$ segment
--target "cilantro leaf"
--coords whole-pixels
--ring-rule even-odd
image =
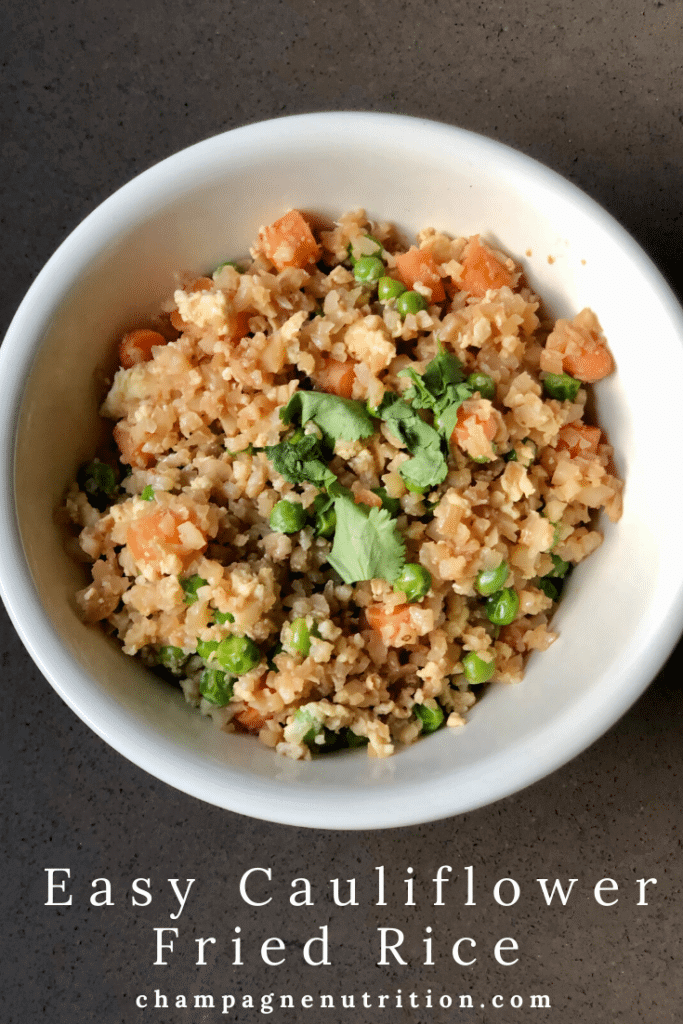
[[[448,443],[455,427],[459,408],[465,400],[471,397],[473,390],[469,385],[463,382],[463,365],[455,355],[440,349],[439,353],[426,367],[421,377],[414,370],[407,368],[400,372],[398,376],[408,376],[414,385],[402,395],[416,408],[432,409],[434,416],[434,425],[444,439]]]
[[[422,377],[425,386],[435,395],[444,394],[448,386],[460,384],[464,379],[463,365],[457,357],[452,353],[444,350],[440,347],[438,354],[427,366]]]
[[[434,424],[447,442],[449,443],[458,418],[458,412],[463,402],[471,397],[473,392],[469,385],[462,383],[457,385],[450,385],[447,389],[436,410]]]
[[[346,583],[353,583],[381,577],[391,583],[399,576],[405,561],[405,544],[395,526],[395,522],[386,509],[356,505],[350,493],[339,485],[333,489],[337,522],[333,544],[328,561]]]
[[[440,345],[439,351],[435,357],[427,366],[421,376],[409,367],[399,372],[399,376],[408,376],[413,382],[413,387],[403,395],[417,408],[434,408],[446,394],[449,387],[463,383],[464,378],[463,365],[453,353],[443,350]]]
[[[392,431],[405,445],[413,457],[402,464],[399,469],[400,475],[410,487],[423,491],[440,483],[445,479],[448,469],[441,445],[441,439],[436,430],[423,421],[414,408],[394,393],[386,392],[377,412],[379,417],[387,423]]]
[[[344,398],[334,395],[308,391],[296,391],[285,407],[280,410],[280,417],[286,424],[298,419],[304,425],[311,420],[320,428],[327,444],[333,448],[335,440],[353,441],[369,437],[374,431],[374,426],[365,406],[362,402]]]
[[[324,493],[319,493],[315,498],[313,502],[313,510],[316,515],[323,514],[331,509],[334,503],[334,498],[332,495]]]
[[[278,445],[268,446],[262,449],[273,464],[274,469],[291,483],[298,484],[310,482],[326,489],[337,480],[336,476],[327,466],[320,440],[313,433],[282,441]]]
[[[423,379],[416,371],[411,368],[406,368],[398,372],[398,376],[408,377],[413,381],[413,386],[405,391],[402,396],[405,400],[409,401],[413,408],[418,409],[429,409],[434,410],[436,402],[435,397],[424,384]]]
[[[400,514],[401,510],[401,504],[399,499],[390,497],[384,487],[373,488],[373,493],[377,494],[380,498],[382,503],[381,507],[386,509],[393,518]]]

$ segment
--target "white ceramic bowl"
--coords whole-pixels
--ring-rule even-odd
[[[296,116],[239,128],[184,150],[137,177],[96,209],[63,243],[30,288],[0,349],[0,587],[12,620],[40,669],[71,708],[111,746],[158,778],[198,798],[244,814],[296,825],[344,829],[392,827],[436,819],[478,807],[526,786],[569,760],[610,727],[646,687],[670,652],[683,622],[683,577],[678,392],[683,375],[683,318],[671,291],[646,255],[608,214],[562,177],[501,144],[453,127],[390,115],[338,113]],[[561,637],[549,651],[531,658],[524,681],[518,686],[492,686],[472,712],[465,729],[442,731],[383,762],[348,753],[299,764],[278,757],[249,737],[222,734],[94,628],[83,625],[74,612],[72,594],[83,582],[65,551],[52,514],[80,462],[92,455],[100,396],[99,375],[116,338],[169,295],[176,269],[206,270],[230,253],[243,254],[259,228],[293,205],[333,216],[361,204],[374,217],[396,221],[407,233],[428,225],[458,234],[486,233],[524,263],[530,281],[554,315],[572,315],[587,304],[597,312],[616,357],[618,372],[596,388],[599,417],[615,447],[617,467],[626,480],[624,516],[617,525],[607,524],[605,543],[573,576],[554,623]]]

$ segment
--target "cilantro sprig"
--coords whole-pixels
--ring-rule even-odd
[[[325,489],[338,480],[336,476],[328,467],[322,443],[314,434],[307,435],[295,432],[295,435],[273,446],[267,446],[260,450],[265,452],[276,471],[290,483],[297,484],[309,482]]]
[[[277,472],[292,484],[313,483],[322,491],[315,513],[334,511],[333,544],[327,561],[347,584],[378,578],[394,583],[405,565],[405,543],[397,528],[395,516],[401,508],[379,489],[382,508],[356,504],[353,493],[341,485],[329,465],[336,440],[356,441],[370,437],[376,428],[372,418],[382,419],[411,455],[398,469],[409,489],[424,492],[440,484],[448,474],[448,447],[460,406],[474,391],[464,382],[463,368],[456,356],[441,349],[420,375],[410,368],[400,372],[411,379],[412,385],[403,395],[386,392],[379,407],[370,411],[360,402],[318,392],[297,391],[280,411],[281,421],[297,428],[278,444],[258,449],[250,446],[250,453],[264,452]],[[304,433],[302,428],[311,421],[317,426],[322,436]],[[422,417],[422,410],[433,414],[433,426]]]
[[[408,486],[419,491],[424,491],[441,483],[446,477],[448,470],[446,458],[443,452],[439,433],[422,419],[415,408],[394,393],[386,392],[377,412],[378,417],[386,422],[393,434],[401,440],[413,457],[399,466],[399,472]]]
[[[371,418],[362,402],[323,393],[297,390],[280,412],[280,417],[284,423],[300,422],[303,426],[311,420],[319,427],[327,444],[332,448],[336,440],[354,441],[370,437],[375,429]]]
[[[396,528],[396,523],[387,509],[356,504],[350,491],[337,485],[333,489],[334,506],[337,519],[332,549],[327,560],[347,584],[381,577],[392,584],[399,575],[405,562],[405,542]]]
[[[409,401],[414,408],[431,410],[434,415],[434,426],[448,444],[456,424],[459,409],[463,402],[472,396],[473,390],[464,380],[463,365],[454,354],[440,348],[436,357],[430,362],[421,376],[409,368],[400,371],[399,376],[407,376],[412,382],[412,386],[404,393],[403,398]]]
[[[252,452],[264,451],[276,470],[288,481],[295,484],[310,482],[325,490],[338,479],[328,466],[336,440],[354,441],[371,436],[374,431],[374,424],[364,405],[360,402],[316,392],[297,391],[280,411],[280,417],[283,423],[304,426],[309,422],[316,423],[322,434],[322,440],[313,434],[304,434],[300,428],[276,445],[252,450]]]
[[[405,544],[396,527],[396,521],[387,509],[356,505],[352,492],[340,484],[335,473],[328,466],[336,440],[357,440],[372,436],[376,426],[363,403],[315,392],[297,391],[279,413],[283,423],[296,425],[296,429],[278,444],[258,449],[252,448],[251,453],[264,452],[277,472],[292,484],[313,483],[326,493],[319,496],[315,509],[318,516],[333,509],[335,516],[333,542],[328,561],[347,584],[378,578],[393,582],[401,572],[405,559]],[[320,429],[323,438],[303,433],[302,426],[311,421]]]

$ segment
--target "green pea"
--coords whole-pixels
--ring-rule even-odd
[[[429,592],[432,582],[431,573],[421,565],[416,563],[406,563],[394,583],[394,591],[404,591],[408,603],[418,602]]]
[[[217,649],[219,645],[219,641],[206,641],[198,639],[196,648],[197,654],[207,662],[210,660],[211,656]]]
[[[545,393],[550,397],[562,401],[574,401],[581,386],[581,382],[568,374],[554,374],[548,373],[542,382]]]
[[[181,669],[188,657],[180,647],[166,645],[159,648],[158,653],[158,660],[161,665],[174,673],[179,674]]]
[[[388,276],[383,276],[379,279],[378,286],[378,299],[383,302],[387,302],[397,298],[407,291],[406,287],[403,283]]]
[[[345,736],[342,731],[336,732],[324,726],[323,731],[323,738],[322,743],[318,740],[312,744],[311,749],[312,753],[318,753],[325,754],[336,751],[347,745]]]
[[[474,652],[468,652],[462,659],[463,670],[466,678],[471,685],[477,685],[482,684],[490,680],[495,671],[495,660],[487,661]]]
[[[152,501],[154,498],[154,489],[151,485],[147,485],[142,491],[140,496],[142,500],[148,501]]]
[[[438,704],[434,701],[434,707],[424,704],[416,704],[413,709],[417,717],[421,720],[422,726],[421,730],[424,735],[437,731],[443,724],[445,719],[444,712]]]
[[[184,592],[184,602],[188,605],[194,604],[198,599],[198,589],[208,584],[208,581],[197,574],[186,578],[179,577],[179,582]]]
[[[111,503],[118,489],[116,473],[112,467],[97,458],[81,466],[77,475],[77,482],[79,487],[86,495],[91,506],[103,512]]]
[[[516,450],[513,448],[503,456],[504,460],[507,462],[517,462],[518,458]]]
[[[357,260],[353,269],[354,277],[357,282],[363,284],[375,284],[383,275],[384,269],[384,265],[379,257],[373,256],[362,256]]]
[[[392,517],[396,517],[401,512],[401,504],[399,499],[390,497],[384,487],[381,487],[373,489],[373,493],[377,494],[381,499],[382,503],[382,507],[388,511]]]
[[[560,580],[556,581],[548,578],[541,578],[538,582],[539,589],[548,597],[553,601],[558,601],[560,594],[560,587],[558,583],[561,585],[562,581]]]
[[[494,380],[487,374],[480,372],[474,372],[467,377],[466,384],[472,388],[474,392],[478,392],[483,399],[493,400],[496,393],[496,386]]]
[[[201,695],[209,702],[218,706],[227,706],[233,698],[233,681],[222,670],[207,667],[201,674],[199,688]]]
[[[566,575],[571,571],[572,565],[557,555],[551,554],[553,569],[537,582],[539,589],[554,601],[558,600],[561,594]]]
[[[379,257],[383,253],[384,248],[381,242],[369,233],[365,233],[350,243],[347,248],[349,260],[354,267],[357,261],[365,256],[374,256]]]
[[[245,636],[237,636],[233,635],[226,638],[219,643],[215,653],[215,661],[228,673],[239,676],[245,674],[258,665],[261,659],[261,653],[254,641]]]
[[[315,739],[323,729],[322,723],[318,718],[308,707],[304,706],[297,709],[294,716],[295,721],[308,727],[306,732],[302,737],[303,742],[309,745],[314,742]]]
[[[315,498],[309,511],[309,515],[313,515],[315,535],[327,538],[332,537],[335,531],[337,519],[333,501],[327,494],[320,493]]]
[[[314,516],[332,507],[334,501],[329,495],[323,492],[319,492],[315,497],[312,503],[311,509],[309,510]]]
[[[560,540],[562,532],[562,523],[549,519],[544,508],[540,510],[540,515],[547,519],[553,527],[553,538],[549,549],[550,553],[556,546]]]
[[[214,613],[214,620],[217,624],[234,623],[236,618],[229,612],[222,612],[217,609]]]
[[[316,517],[315,522],[315,534],[320,537],[329,538],[333,536],[336,528],[337,518],[334,508],[332,507],[323,512],[319,513]]]
[[[290,636],[289,645],[293,651],[299,653],[304,657],[308,657],[311,645],[310,638],[311,634],[305,618],[301,617],[293,620],[290,627]]]
[[[238,273],[242,273],[241,268],[237,262],[230,260],[229,261],[225,261],[219,264],[214,271],[214,274],[218,273],[222,269],[227,266],[233,267]]]
[[[553,569],[545,575],[546,577],[561,578],[565,577],[571,568],[571,563],[562,559],[559,555],[551,554],[551,558],[553,563]]]
[[[507,577],[509,571],[507,563],[504,561],[494,568],[481,570],[476,577],[475,585],[478,592],[483,596],[489,596],[502,589]]]
[[[415,291],[404,291],[397,299],[396,304],[396,308],[398,312],[403,319],[409,314],[416,314],[421,311],[427,309],[427,301],[421,294]]]
[[[343,732],[344,745],[351,749],[362,747],[367,745],[369,741],[367,736],[362,736],[357,734],[348,726]]]
[[[287,534],[291,534],[299,531],[305,526],[307,519],[306,511],[300,503],[291,502],[285,499],[276,503],[271,513],[269,521],[271,528],[275,531]]]
[[[508,625],[513,622],[517,614],[519,607],[519,597],[514,588],[507,588],[499,591],[493,594],[487,599],[486,606],[486,613],[489,621],[496,625]]]

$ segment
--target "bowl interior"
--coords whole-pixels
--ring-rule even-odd
[[[63,697],[109,744],[153,774],[202,799],[255,816],[318,827],[361,828],[408,824],[467,810],[511,792],[563,763],[603,732],[640,693],[674,643],[680,627],[683,562],[675,499],[677,466],[674,382],[683,376],[681,313],[658,273],[631,239],[602,210],[557,175],[501,145],[446,126],[379,115],[311,115],[237,129],[180,153],[134,180],[96,210],[59,249],[29,292],[2,347],[2,360],[11,400],[2,416],[8,451],[15,450],[13,485],[6,466],[6,506],[0,543],[8,555],[0,572],[5,601],[32,655]],[[597,387],[597,415],[615,449],[616,469],[627,478],[623,519],[605,526],[605,543],[573,576],[554,622],[561,636],[549,651],[531,658],[521,686],[492,685],[461,730],[445,730],[383,762],[348,753],[306,763],[286,762],[245,736],[226,736],[183,704],[181,697],[122,654],[98,629],[82,625],[74,611],[73,594],[83,584],[80,567],[67,556],[53,513],[81,461],[92,455],[99,427],[97,413],[116,338],[154,313],[173,290],[177,270],[207,271],[221,260],[245,254],[259,227],[293,206],[331,217],[363,205],[372,218],[395,221],[409,237],[428,224],[455,234],[483,233],[524,263],[529,281],[553,315],[571,315],[588,304],[596,311],[615,354],[618,372]],[[23,549],[11,518],[13,497]]]

